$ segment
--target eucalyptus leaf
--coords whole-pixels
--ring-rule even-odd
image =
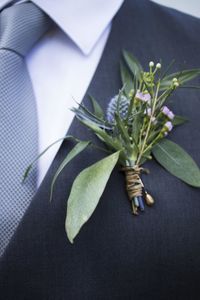
[[[76,178],[73,184],[71,192],[68,200],[67,209],[67,213],[65,225],[67,235],[70,242],[73,243],[74,239],[79,232],[82,226],[86,223],[93,213],[101,197],[113,169],[117,163],[119,158],[119,151],[99,161],[91,166],[83,170]]]
[[[132,73],[134,77],[136,77],[137,80],[140,80],[141,79],[141,75],[143,71],[142,67],[138,60],[130,53],[129,52],[124,50],[123,53],[123,57],[127,65]]]
[[[153,154],[155,158],[166,170],[186,183],[192,186],[196,187],[200,187],[200,170],[196,163],[194,161],[189,154],[178,145],[170,140],[164,139],[158,144],[153,148]]]
[[[84,150],[90,143],[90,141],[82,141],[80,142],[74,146],[74,147],[68,154],[62,162],[54,176],[51,184],[50,201],[52,200],[53,191],[55,183],[58,177],[63,170],[70,161]]]
[[[172,122],[174,127],[175,126],[181,125],[189,121],[186,117],[181,116],[177,115],[176,114]]]
[[[101,107],[97,101],[96,102],[95,98],[89,95],[89,98],[92,104],[95,116],[101,119],[105,118],[104,117],[104,113]]]
[[[200,69],[191,69],[187,70],[183,70],[182,72],[177,72],[169,75],[165,77],[161,80],[160,87],[160,91],[164,90],[170,86],[173,78],[177,78],[181,85],[186,82],[190,81],[200,75]]]

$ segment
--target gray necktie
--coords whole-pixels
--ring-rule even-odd
[[[38,139],[37,116],[36,105],[32,86],[25,62],[24,58],[32,47],[49,28],[52,23],[48,16],[43,13],[39,8],[32,3],[28,2],[12,6],[3,10],[0,16],[0,255],[2,255],[9,241],[17,227],[36,190],[37,176],[37,167],[33,170],[24,185],[21,184],[23,174],[26,168],[30,163],[38,154]]]

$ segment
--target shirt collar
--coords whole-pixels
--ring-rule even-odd
[[[31,0],[49,15],[54,21],[75,43],[82,51],[86,55],[90,53],[104,31],[112,19],[119,9],[124,0],[71,0]]]
[[[74,42],[82,51],[86,56],[90,53],[104,31],[109,24],[110,23],[124,1],[125,0],[57,0],[31,0],[53,19],[53,20]],[[23,2],[27,0],[0,0],[0,9],[1,9],[10,3]]]

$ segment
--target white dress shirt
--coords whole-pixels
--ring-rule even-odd
[[[76,105],[75,101],[81,102],[97,67],[110,32],[112,19],[122,4],[123,0],[33,0],[33,2],[49,15],[55,22],[58,26],[46,34],[36,46],[32,50],[26,59],[28,68],[32,81],[37,103],[39,132],[39,152],[43,151],[45,148],[59,138],[65,136],[74,116],[70,108]],[[38,186],[39,186],[55,156],[59,148],[61,143],[58,143],[47,152],[39,161],[39,171]],[[1,1],[0,6],[6,3],[11,1]]]

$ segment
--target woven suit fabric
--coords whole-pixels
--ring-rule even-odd
[[[37,167],[34,168],[26,182],[22,184],[23,175],[25,170],[30,163],[38,154],[38,141],[37,112],[33,89],[24,58],[39,39],[50,27],[51,21],[39,8],[32,3],[24,3],[9,7],[2,11],[0,18],[0,142],[1,140],[0,153],[1,168],[0,177],[0,255],[2,255],[7,245],[18,225],[36,190],[37,184]]]
[[[154,207],[145,207],[145,212],[138,217],[134,217],[131,213],[124,182],[124,175],[118,167],[114,169],[94,214],[81,230],[72,245],[67,239],[65,228],[67,201],[74,180],[81,171],[105,157],[105,153],[90,147],[77,156],[63,171],[54,189],[53,201],[49,204],[49,192],[52,179],[59,166],[74,146],[73,141],[64,141],[39,189],[24,215],[0,262],[0,298],[8,300],[81,300],[196,300],[200,299],[199,275],[200,271],[200,191],[189,186],[163,169],[153,159],[144,166],[151,171],[149,175],[142,178],[146,187],[155,199]],[[109,101],[122,87],[119,62],[122,58],[122,50],[124,49],[134,54],[146,70],[150,61],[158,62],[162,59],[161,72],[164,72],[172,60],[177,60],[169,73],[185,69],[194,69],[200,67],[200,19],[179,12],[159,5],[150,0],[126,0],[112,22],[112,29],[99,64],[82,102],[88,108],[93,109],[88,95],[95,97],[105,112]],[[183,147],[200,166],[200,97],[198,89],[178,89],[168,107],[176,114],[187,117],[190,121],[172,131],[169,138]],[[101,142],[75,118],[66,134],[72,135],[81,140],[90,141],[101,147]],[[200,85],[199,79],[191,85]]]

